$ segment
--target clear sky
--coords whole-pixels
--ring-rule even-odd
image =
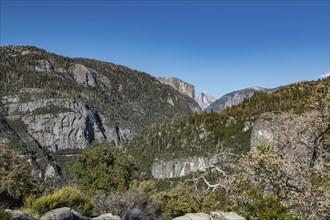
[[[320,0],[234,1],[225,0],[213,1],[110,1],[40,0],[36,1],[20,0],[1,0],[1,26],[0,41],[1,45],[34,45],[59,54],[71,57],[84,57],[113,62],[146,72],[155,76],[175,76],[195,85],[197,94],[201,91],[208,91],[217,97],[231,91],[257,85],[265,87],[274,87],[299,81],[315,79],[330,71],[329,62],[329,0]]]

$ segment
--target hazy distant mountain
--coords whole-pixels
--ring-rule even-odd
[[[195,99],[201,108],[203,110],[204,110],[211,104],[216,100],[212,94],[205,92],[201,92]]]
[[[157,78],[161,83],[166,84],[171,86],[177,90],[181,93],[185,95],[189,96],[189,97],[194,99],[195,97],[195,89],[194,85],[188,83],[180,79],[173,77],[157,77]]]
[[[222,111],[227,107],[228,107],[239,104],[240,103],[244,100],[251,97],[252,96],[257,92],[262,92],[271,93],[277,90],[279,88],[270,89],[264,88],[257,86],[256,87],[252,87],[228,93],[215,101],[209,106],[207,107],[206,111]]]

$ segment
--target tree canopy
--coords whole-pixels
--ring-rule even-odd
[[[93,148],[86,149],[81,156],[78,157],[72,168],[72,174],[75,178],[75,182],[83,189],[85,190],[94,192],[98,190],[104,191],[105,193],[114,192],[121,192],[125,191],[128,187],[131,181],[134,177],[136,173],[136,168],[133,162],[132,157],[124,152],[119,148],[113,147],[109,148],[103,145],[98,145]]]

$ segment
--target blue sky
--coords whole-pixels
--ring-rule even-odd
[[[321,75],[329,72],[329,0],[309,0],[252,1],[85,1],[58,1],[1,0],[1,24],[0,45],[34,45],[59,54],[72,57],[84,57],[108,61],[143,71],[155,76],[175,76],[195,85],[197,94],[201,91],[208,91],[218,97],[228,92],[252,86],[274,87],[299,81],[316,79]]]

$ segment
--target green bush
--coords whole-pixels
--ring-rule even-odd
[[[242,202],[238,202],[233,205],[225,207],[226,211],[233,211],[238,213],[247,219],[254,219],[254,218],[267,220],[276,219],[282,220],[289,219],[298,219],[300,218],[289,212],[291,211],[280,199],[273,195],[265,195],[259,192],[254,188],[250,188],[246,193],[249,198],[249,202],[244,203]]]
[[[183,215],[187,213],[191,213],[204,212],[208,213],[213,210],[218,210],[220,204],[215,194],[211,193],[206,196],[199,192],[197,192],[195,188],[190,186],[179,185],[167,192],[163,192],[159,193],[158,197],[161,202],[161,212],[166,214],[171,217],[175,217]]]
[[[132,157],[123,151],[119,148],[113,147],[109,148],[103,145],[98,145],[93,148],[84,150],[84,153],[78,157],[71,170],[76,182],[82,189],[92,193],[99,190],[106,193],[113,192],[123,192],[127,190],[131,181],[135,178],[136,170]]]
[[[32,173],[33,169],[27,160],[27,158],[21,157],[18,152],[4,145],[0,145],[0,204],[7,208],[19,207],[23,204],[23,200],[25,196],[34,195],[38,193],[38,186],[40,186],[39,179]]]
[[[25,204],[25,209],[32,214],[39,216],[45,213],[50,210],[62,207],[69,207],[85,215],[89,216],[92,214],[93,206],[92,200],[86,195],[79,190],[71,186],[67,186],[50,195],[46,195],[36,199],[30,198],[26,199]]]

